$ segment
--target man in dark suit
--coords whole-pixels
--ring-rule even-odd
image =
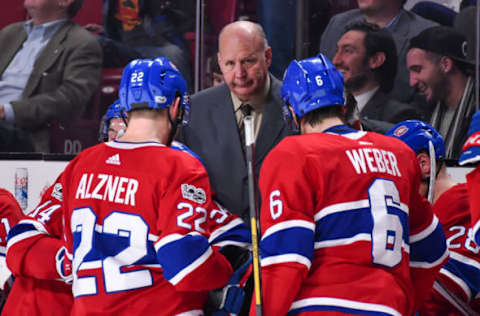
[[[395,100],[388,96],[394,84],[394,80],[397,69],[397,55],[394,41],[389,32],[384,29],[380,29],[377,25],[364,22],[356,22],[347,26],[346,31],[337,43],[337,52],[333,59],[333,64],[343,73],[346,92],[352,95],[357,107],[361,125],[367,130],[384,133],[396,123],[408,119],[421,118],[415,107]]]
[[[409,76],[405,61],[408,43],[409,39],[415,36],[425,29],[436,24],[417,15],[409,11],[404,10],[403,6],[406,0],[357,0],[358,8],[341,13],[332,17],[322,36],[320,46],[320,52],[325,54],[329,59],[333,59],[336,49],[336,44],[344,32],[347,25],[354,22],[364,21],[375,24],[388,30],[392,35],[396,45],[398,58],[397,63],[398,70],[393,91],[391,93],[392,97],[400,101],[410,103],[414,96],[414,90],[409,85]]]
[[[83,0],[67,0],[63,1],[49,0],[34,1],[25,0],[24,5],[32,19],[26,22],[18,22],[5,27],[0,32],[0,46],[2,50],[0,57],[0,124],[7,130],[17,130],[28,137],[35,152],[50,152],[49,124],[55,120],[70,121],[81,115],[101,80],[102,51],[99,45],[92,35],[71,20],[81,7]]]
[[[251,108],[254,119],[256,143],[255,154],[256,161],[255,168],[258,175],[262,163],[267,153],[284,137],[289,134],[282,117],[282,102],[280,96],[281,82],[273,77],[268,71],[272,57],[272,51],[267,42],[262,27],[258,24],[246,21],[238,21],[225,26],[219,36],[219,50],[218,57],[219,65],[225,80],[224,84],[201,91],[192,97],[190,123],[181,130],[179,140],[183,142],[202,158],[208,171],[213,189],[217,195],[217,200],[232,212],[244,217],[248,217],[248,195],[247,172],[239,126],[243,116],[240,108],[248,104]]]

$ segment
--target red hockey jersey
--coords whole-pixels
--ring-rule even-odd
[[[13,227],[9,234],[7,260],[9,266],[16,277],[12,288],[2,312],[2,316],[25,316],[36,315],[41,316],[70,315],[71,307],[73,303],[72,287],[62,281],[56,270],[57,263],[55,257],[60,248],[64,246],[63,237],[63,231],[62,190],[60,180],[61,176],[43,194],[39,205]],[[47,235],[51,238],[43,238]]]
[[[259,184],[262,198],[261,221],[261,251],[263,311],[266,316],[290,314],[294,315],[309,312],[333,311],[355,314],[412,315],[417,299],[432,286],[434,276],[448,256],[443,232],[427,201],[419,196],[420,170],[414,154],[403,142],[382,135],[353,130],[345,126],[336,126],[324,132],[287,137],[267,155],[261,171]]]
[[[208,177],[202,164],[190,155],[154,142],[139,143],[108,142],[88,149],[79,154],[65,169],[64,180],[65,235],[69,254],[73,254],[73,286],[74,304],[71,315],[93,314],[98,315],[200,315],[209,290],[224,286],[232,273],[231,266],[225,258],[210,246],[214,239],[221,243],[221,231],[215,229],[230,217],[212,201]]]
[[[447,243],[450,254],[449,261],[441,268],[438,278],[442,285],[474,310],[480,311],[480,249],[471,238],[471,219],[468,201],[467,184],[458,184],[443,193],[435,203],[433,207],[434,212],[442,225],[445,234],[447,238]],[[421,310],[420,315],[447,315],[451,312],[457,315],[469,315],[456,301],[442,289],[442,286],[436,285],[432,291],[429,299]]]
[[[474,241],[480,246],[480,193],[479,195],[480,189],[480,167],[478,167],[466,176],[467,180],[467,184],[469,196],[469,200],[471,216],[472,233]]]
[[[10,230],[23,216],[22,210],[20,206],[13,195],[9,191],[0,188],[0,286],[2,289],[6,289],[5,283],[10,279],[11,273],[6,264],[7,236]]]

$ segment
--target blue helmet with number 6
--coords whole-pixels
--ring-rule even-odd
[[[137,109],[161,109],[170,107],[178,95],[181,99],[180,106],[187,114],[189,111],[189,99],[186,82],[176,67],[172,64],[168,58],[162,57],[154,59],[139,59],[131,61],[125,68],[122,75],[119,92],[120,101],[127,112]]]
[[[297,117],[301,117],[310,112],[319,108],[330,106],[345,106],[343,95],[343,76],[336,68],[322,53],[317,56],[309,58],[299,61],[293,60],[288,67],[284,76],[281,92],[282,99],[286,105],[290,105]]]
[[[435,159],[438,160],[445,157],[445,147],[443,139],[439,132],[425,122],[418,120],[407,120],[399,123],[384,134],[387,136],[396,137],[405,143],[416,153],[422,150],[426,150],[428,153],[429,147],[429,142],[432,142],[435,152]]]

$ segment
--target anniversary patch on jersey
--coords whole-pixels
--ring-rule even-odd
[[[63,201],[62,188],[62,184],[60,183],[56,183],[52,191],[51,196],[52,196],[58,200],[61,201]]]
[[[206,201],[206,196],[205,192],[202,188],[198,188],[192,185],[188,184],[182,184],[181,187],[182,194],[183,198],[193,201],[200,204],[204,204]]]

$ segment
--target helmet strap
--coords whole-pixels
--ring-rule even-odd
[[[175,137],[178,127],[182,121],[184,112],[182,107],[179,106],[179,111],[176,118],[174,119],[173,120],[170,114],[170,108],[171,107],[167,108],[167,114],[169,121],[171,125],[171,128],[167,142],[166,146],[170,146]]]

